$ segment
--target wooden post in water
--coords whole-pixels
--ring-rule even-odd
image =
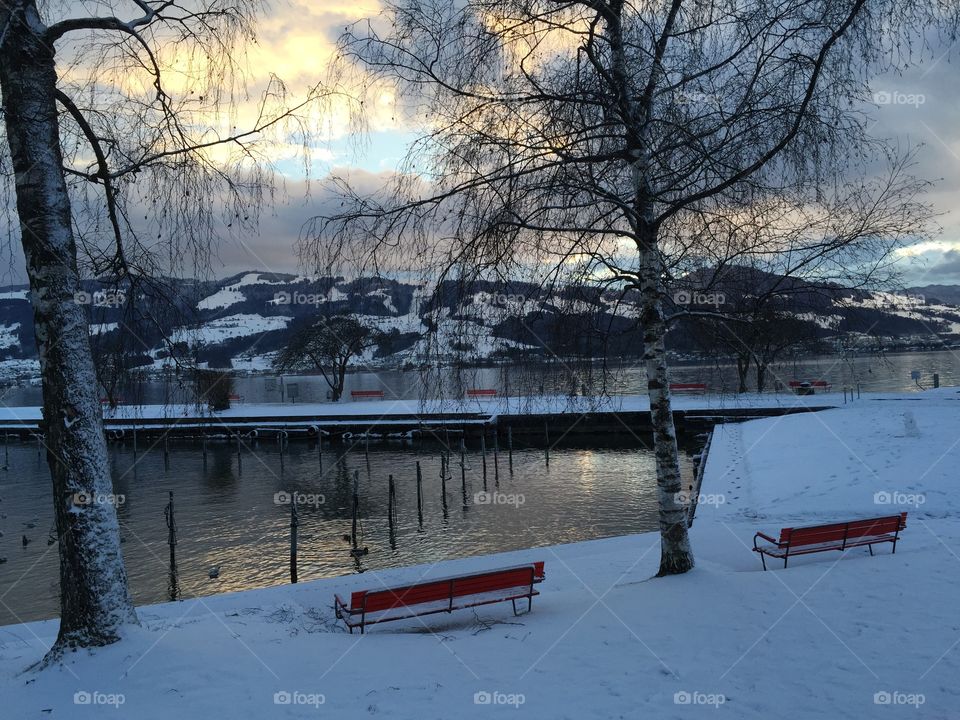
[[[353,495],[352,500],[352,527],[351,534],[352,552],[355,556],[359,554],[357,535],[359,504],[359,471],[354,471]]]
[[[168,436],[165,432],[164,439],[164,444],[163,448],[164,458],[164,462],[165,470],[169,471],[170,468],[169,455]]]
[[[169,491],[169,500],[164,510],[165,520],[168,530],[168,536],[170,576],[170,594],[171,600],[176,600],[179,595],[179,590],[178,575],[176,563],[175,549],[177,542],[177,530],[174,509],[174,495],[173,491]]]
[[[498,459],[499,449],[498,428],[494,426],[494,446],[493,450],[494,464],[494,468],[495,486],[499,488],[499,472]]]
[[[481,441],[482,467],[482,472],[484,487],[486,491],[487,479],[487,467],[486,444],[486,427],[485,424],[482,428]]]
[[[417,503],[419,524],[422,528],[423,520],[423,506],[422,483],[422,474],[420,461],[416,461],[416,477],[417,499]]]
[[[395,529],[396,503],[396,496],[394,478],[391,473],[388,477],[388,517],[390,532],[392,536]]]
[[[41,457],[42,436],[42,432],[38,427],[38,431],[36,436],[37,444],[37,454],[38,458]]]
[[[449,456],[443,452],[441,455],[441,478],[442,500],[443,507],[445,511],[447,506],[446,493],[446,485]]]
[[[290,540],[290,569],[291,583],[296,584],[298,580],[297,555],[298,527],[298,515],[296,493],[295,491],[291,496]]]
[[[285,471],[285,458],[286,430],[282,430],[278,435],[279,440],[280,444],[280,462],[281,474]]]
[[[508,450],[509,470],[512,476],[513,470],[513,445],[512,426],[508,425],[507,432],[508,430]]]
[[[207,468],[208,458],[207,439],[207,435],[206,428],[204,428],[202,438],[202,446],[203,466],[205,471]]]
[[[318,440],[318,465],[319,471],[322,476],[323,473],[323,450],[322,446],[323,438],[322,429],[318,428],[317,436]]]
[[[547,420],[544,421],[545,435],[545,463],[548,468],[550,459],[549,455],[550,447],[549,428]]]
[[[238,473],[242,471],[241,438],[238,431],[236,434],[236,448],[238,464]]]
[[[5,457],[4,468],[5,470],[9,468],[9,437],[8,433],[4,430],[4,447]]]
[[[133,443],[134,457],[136,462],[138,454],[137,430],[135,425],[133,431]]]
[[[461,438],[460,449],[460,465],[461,475],[462,497],[462,502],[465,509],[468,505],[467,498],[467,493],[465,475],[465,442],[463,438]]]

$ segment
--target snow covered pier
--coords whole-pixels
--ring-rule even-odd
[[[372,435],[384,437],[414,437],[420,433],[455,432],[470,436],[490,432],[506,433],[508,425],[516,436],[543,437],[545,422],[551,431],[569,436],[599,434],[630,435],[651,430],[648,400],[643,396],[583,397],[543,396],[539,397],[450,400],[386,400],[293,404],[264,403],[260,404],[237,403],[228,410],[216,412],[194,404],[155,405],[104,407],[104,421],[109,438],[119,440],[135,431],[144,435],[165,434],[174,437],[257,435],[296,437]],[[699,433],[719,422],[736,421],[827,409],[844,404],[838,394],[807,396],[761,395],[674,397],[675,421],[680,432]],[[0,409],[0,432],[27,438],[39,432],[42,416],[40,407],[7,407]]]

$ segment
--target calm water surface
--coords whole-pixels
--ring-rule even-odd
[[[540,448],[515,448],[512,475],[504,448],[495,471],[492,447],[487,454],[487,488],[503,503],[477,504],[475,494],[484,490],[481,452],[470,447],[466,456],[466,505],[457,454],[453,456],[444,501],[440,476],[440,446],[371,445],[369,469],[362,446],[325,445],[321,474],[316,444],[293,440],[286,447],[282,463],[278,444],[271,440],[244,448],[239,464],[235,450],[223,444],[211,444],[206,469],[197,445],[171,444],[168,470],[160,448],[140,452],[136,464],[131,446],[111,445],[114,491],[125,498],[118,508],[125,560],[135,601],[144,604],[169,600],[174,592],[182,598],[289,583],[289,505],[278,504],[277,492],[301,492],[299,515],[299,581],[384,568],[651,530],[657,527],[653,454],[641,447],[554,448],[548,465]],[[58,561],[47,467],[32,444],[11,444],[9,469],[0,472],[0,556],[8,560],[0,566],[0,625],[51,617],[58,613]],[[362,542],[370,551],[357,565],[343,536],[350,533],[353,475],[359,473]],[[170,489],[174,491],[177,538],[178,587],[172,589],[164,510]],[[395,477],[398,507],[395,531],[391,540],[388,518],[388,474]],[[421,462],[424,502],[422,527],[417,516],[416,462]],[[682,455],[685,477],[692,475],[689,452]],[[220,578],[209,579],[209,568],[220,565]]]

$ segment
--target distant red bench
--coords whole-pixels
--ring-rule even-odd
[[[239,402],[243,398],[238,394],[229,394],[228,397],[230,401],[235,401]]]
[[[890,541],[893,545],[893,554],[895,552],[900,532],[906,528],[907,512],[896,515],[798,528],[782,528],[779,540],[759,532],[754,535],[754,551],[760,553],[764,571],[766,567],[764,555],[783,559],[786,569],[789,557],[834,550],[841,551],[854,547],[867,546],[873,556],[872,545]],[[770,544],[758,546],[758,537]]]
[[[671,392],[699,392],[706,393],[707,389],[707,385],[704,383],[672,383],[668,386]]]
[[[822,380],[811,381],[807,383],[801,381],[793,380],[788,383],[789,387],[794,388],[803,387],[801,386],[807,385],[818,388],[828,388],[832,387],[832,383]]]
[[[350,397],[356,399],[361,398],[370,398],[383,399],[385,393],[381,390],[353,390]]]
[[[491,398],[497,396],[497,391],[494,389],[468,389],[466,392],[467,396],[473,398]]]
[[[528,602],[527,613],[532,609],[532,598],[540,593],[533,586],[544,579],[544,561],[530,564],[446,578],[429,580],[419,583],[389,588],[352,592],[349,605],[335,594],[335,615],[344,621],[351,633],[358,626],[363,634],[366,625],[427,615],[506,601],[512,601],[514,614],[517,614],[516,600],[526,598]]]

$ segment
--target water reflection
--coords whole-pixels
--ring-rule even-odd
[[[325,445],[321,454],[316,443],[249,440],[238,457],[235,445],[210,441],[205,454],[200,445],[170,442],[168,463],[162,447],[111,445],[115,493],[125,496],[118,510],[125,559],[135,602],[143,604],[290,582],[290,505],[277,495],[297,493],[298,574],[300,582],[347,573],[656,529],[654,456],[638,447],[560,447],[553,450],[548,468],[541,448],[514,448],[512,472],[505,453],[486,451],[487,481],[484,485],[484,456],[477,442],[444,456],[439,445],[371,444],[368,454],[362,444]],[[54,616],[58,608],[57,546],[34,541],[21,548],[21,533],[38,541],[53,523],[48,470],[31,443],[10,445],[10,470],[0,472],[1,518],[0,563],[0,625]],[[357,481],[357,547],[367,554],[352,553],[354,477]],[[172,491],[173,539],[168,521]],[[389,475],[394,479],[393,503],[390,499]],[[684,473],[692,472],[685,455]]]

